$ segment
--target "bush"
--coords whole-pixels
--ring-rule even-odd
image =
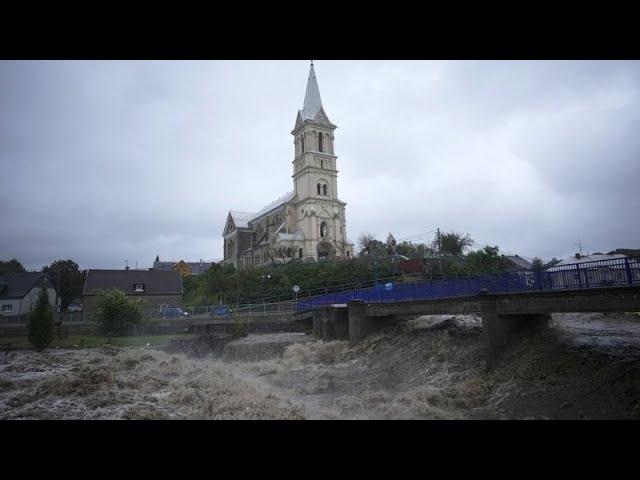
[[[28,317],[27,325],[28,333],[28,340],[38,352],[44,350],[52,341],[54,337],[54,322],[53,313],[50,306],[47,292],[45,288],[41,288],[35,305]]]
[[[132,334],[136,326],[141,323],[143,318],[141,300],[129,299],[122,290],[116,289],[102,290],[96,297],[96,308],[92,318],[93,321],[97,322],[100,333],[109,336],[124,336]]]

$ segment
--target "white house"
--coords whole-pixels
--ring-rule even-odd
[[[547,269],[547,273],[550,277],[553,288],[578,288],[623,285],[627,285],[630,281],[634,283],[640,282],[640,264],[637,260],[622,254],[602,254],[584,255],[577,253],[575,255],[562,260],[554,266]]]
[[[31,312],[36,303],[40,288],[43,287],[47,290],[50,305],[54,308],[60,301],[53,281],[46,274],[39,272],[26,272],[24,273],[15,273],[0,275],[0,318],[3,322],[10,323],[25,323],[27,314]]]

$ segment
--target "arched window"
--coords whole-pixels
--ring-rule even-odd
[[[289,258],[293,256],[292,250],[291,248],[287,248],[286,253],[287,257]]]
[[[304,140],[304,136],[302,134],[300,138],[301,142],[301,151],[304,152],[305,150]]]
[[[319,182],[317,185],[317,192],[319,196],[321,193],[321,185]]]
[[[323,195],[326,196],[327,194],[327,186],[325,183],[322,187],[323,191]]]
[[[299,254],[299,258],[302,258],[303,256],[303,250],[304,249],[300,248],[298,254]]]
[[[318,151],[321,152],[323,151],[323,134],[320,132],[318,136]]]
[[[327,237],[327,227],[326,222],[322,222],[320,228],[320,236],[323,237]]]

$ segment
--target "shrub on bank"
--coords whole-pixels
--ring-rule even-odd
[[[35,307],[32,310],[28,317],[27,323],[28,337],[29,342],[37,351],[41,351],[50,345],[54,337],[54,320],[47,292],[45,288],[41,288],[39,292]]]
[[[142,303],[141,299],[130,299],[122,290],[116,289],[108,289],[100,292],[96,298],[96,309],[91,319],[97,323],[99,333],[109,336],[124,336],[133,334],[136,326],[141,324],[143,320],[142,307]]]

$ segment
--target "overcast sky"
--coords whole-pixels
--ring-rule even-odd
[[[318,61],[314,64],[324,107],[331,121],[337,125],[335,148],[338,159],[338,195],[347,205],[347,234],[354,243],[365,230],[383,240],[390,231],[399,239],[429,237],[436,227],[470,234],[478,245],[499,245],[502,251],[548,259],[573,254],[579,239],[587,252],[640,247],[640,62],[508,61]],[[255,211],[292,189],[293,136],[289,135],[303,101],[309,61],[132,61],[0,62],[0,70],[0,260],[18,259],[29,269],[38,269],[54,260],[71,258],[83,268],[123,268],[127,259],[130,266],[150,267],[157,254],[163,260],[210,260],[222,257],[221,233],[229,209]]]

